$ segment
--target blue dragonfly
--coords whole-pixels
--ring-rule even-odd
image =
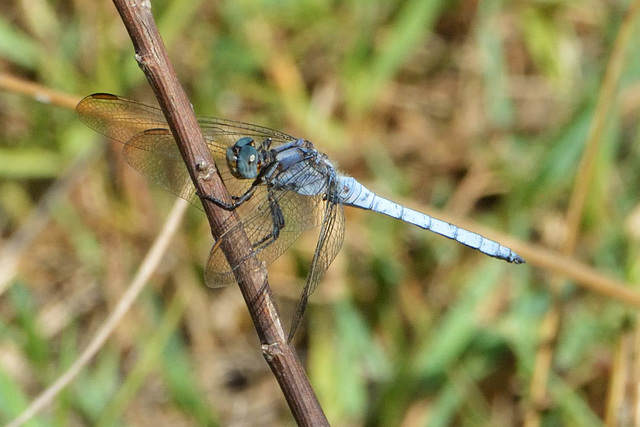
[[[209,148],[232,198],[232,203],[226,203],[209,196],[204,196],[224,209],[237,211],[240,221],[252,244],[255,255],[267,265],[280,256],[304,230],[320,227],[318,240],[289,334],[291,340],[302,319],[308,300],[339,251],[344,240],[345,224],[344,205],[381,213],[447,237],[490,256],[517,264],[525,263],[523,259],[511,249],[478,234],[403,206],[379,196],[366,188],[355,179],[339,173],[328,157],[317,150],[311,142],[268,128],[242,122],[199,116],[199,123]],[[124,144],[123,155],[131,166],[168,190],[198,206],[198,197],[161,109],[157,107],[115,95],[99,93],[85,97],[75,108],[80,120],[90,128]],[[233,272],[237,265],[229,265],[221,249],[221,242],[231,234],[232,226],[223,226],[208,258],[205,274],[206,285],[215,288],[235,283]]]

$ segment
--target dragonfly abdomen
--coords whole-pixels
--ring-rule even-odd
[[[525,263],[523,259],[513,251],[499,243],[457,226],[403,206],[379,196],[366,188],[352,177],[339,176],[340,199],[344,205],[356,207],[367,210],[372,210],[417,226],[457,241],[467,246],[480,251],[484,254],[518,264]]]

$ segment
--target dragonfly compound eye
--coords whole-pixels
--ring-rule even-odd
[[[258,174],[258,154],[257,150],[253,145],[253,138],[245,137],[238,140],[233,146],[228,149],[226,154],[228,167],[233,176],[239,179],[255,179]]]

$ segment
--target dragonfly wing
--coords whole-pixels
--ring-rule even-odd
[[[259,260],[269,265],[283,253],[298,238],[302,231],[315,227],[320,223],[320,210],[323,206],[322,196],[309,196],[301,195],[293,191],[276,191],[273,197],[273,201],[269,201],[267,186],[260,186],[252,198],[236,209],[241,220],[235,227],[243,227],[254,249]],[[207,285],[214,288],[228,285],[235,282],[233,271],[237,266],[231,267],[228,263],[221,248],[221,239],[227,239],[232,234],[228,228],[223,233],[212,249],[208,260],[205,275],[205,281]],[[274,219],[270,203],[277,203],[278,207],[284,218],[284,225],[279,231],[278,235],[274,237]]]
[[[158,128],[145,130],[131,138],[125,145],[123,149],[123,156],[132,167],[141,173],[149,177],[156,183],[174,194],[187,200],[202,210],[200,200],[195,193],[195,189],[174,139],[169,129]],[[234,196],[242,196],[253,183],[249,180],[240,180],[234,177],[227,168],[225,157],[225,150],[218,145],[208,144],[209,150],[216,164],[223,168],[220,173],[230,194]]]
[[[258,145],[268,138],[272,140],[271,147],[274,148],[287,142],[294,141],[298,138],[276,130],[261,126],[243,122],[223,119],[210,117],[198,116],[198,121],[203,131],[205,138],[215,144],[225,147],[233,146],[240,138],[247,137],[252,137]]]
[[[103,93],[97,93],[85,97],[76,107],[76,112],[83,123],[94,130],[122,143],[126,143],[134,136],[148,129],[169,127],[160,108],[120,96]],[[245,137],[253,137],[258,144],[268,137],[273,140],[272,147],[297,139],[287,134],[265,127],[242,122],[208,117],[198,116],[198,120],[208,144],[218,145],[224,149],[236,143],[238,139]]]
[[[332,202],[333,197],[327,197],[324,203],[325,209],[325,213],[320,231],[316,248],[309,272],[299,301],[298,306],[293,318],[288,338],[289,343],[292,340],[305,312],[308,300],[310,296],[315,290],[326,271],[337,255],[340,250],[344,240],[345,228],[345,217],[342,204],[338,203]]]
[[[108,94],[93,94],[83,99],[76,107],[76,111],[81,121],[92,129],[124,144],[123,154],[128,163],[135,169],[145,175],[164,188],[201,208],[190,179],[176,144],[162,113],[159,108],[126,98]],[[201,118],[206,141],[210,151],[231,194],[238,196],[244,194],[251,182],[241,181],[232,176],[226,165],[226,148],[244,135],[240,124],[228,129],[224,127],[236,122],[222,120]]]
[[[134,136],[148,129],[161,128],[169,128],[160,109],[156,107],[114,95],[100,93],[87,96],[76,106],[76,112],[83,123],[92,129],[122,143],[126,143]]]
[[[123,155],[125,159],[134,169],[150,178],[154,182],[176,195],[185,199],[200,208],[199,199],[195,194],[195,190],[180,153],[172,135],[168,129],[151,129],[146,130],[131,138],[123,147]]]

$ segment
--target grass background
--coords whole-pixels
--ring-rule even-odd
[[[345,245],[311,300],[296,346],[332,425],[592,425],[637,423],[638,333],[634,300],[588,288],[590,282],[540,260],[539,247],[569,256],[582,272],[590,266],[602,277],[635,287],[640,273],[639,136],[640,88],[640,36],[635,13],[625,22],[630,1],[390,1],[158,0],[151,3],[172,62],[198,113],[266,125],[312,141],[348,173],[382,195],[422,211],[472,218],[471,228],[501,231],[529,263],[521,267],[501,262],[424,231],[379,215],[348,209]],[[135,62],[129,38],[110,1],[0,1],[0,263],[19,253],[18,271],[0,284],[0,423],[8,422],[74,362],[125,290],[171,207],[172,197],[131,169],[119,155],[120,147],[82,126],[71,109],[44,103],[23,94],[7,77],[18,77],[75,97],[106,91],[153,103],[153,96]],[[290,425],[294,422],[267,366],[237,287],[206,289],[201,272],[212,243],[203,213],[190,208],[179,235],[143,294],[96,358],[31,425]],[[316,241],[310,232],[268,270],[286,323],[292,313]],[[30,214],[45,222],[27,245],[22,234]]]

